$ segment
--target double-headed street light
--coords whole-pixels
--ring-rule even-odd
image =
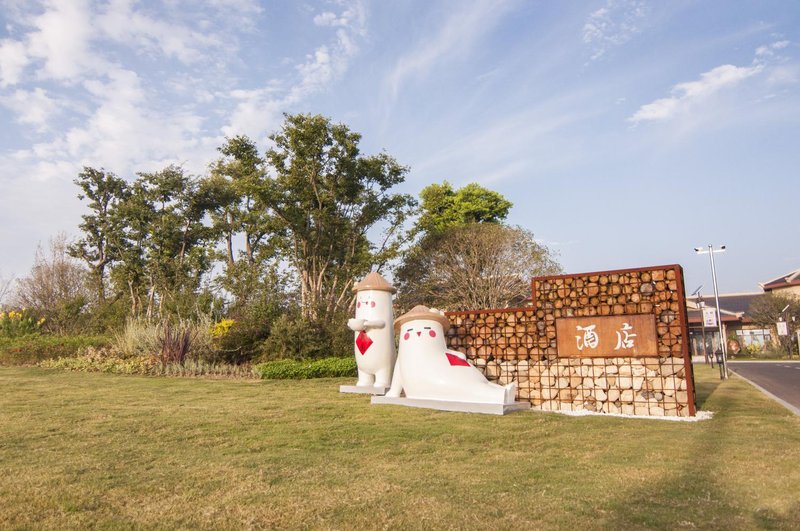
[[[697,254],[709,254],[712,274],[712,278],[715,298],[716,310],[718,327],[720,332],[721,348],[722,352],[721,369],[721,378],[726,380],[728,376],[727,369],[727,341],[724,327],[722,322],[716,273],[715,267],[714,254],[724,252],[726,248],[725,244],[715,249],[712,244],[708,244],[707,248],[697,247],[694,249]]]

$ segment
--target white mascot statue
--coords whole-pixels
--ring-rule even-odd
[[[355,332],[354,351],[358,372],[358,380],[356,386],[340,386],[341,392],[383,395],[390,386],[396,358],[395,342],[392,323],[394,319],[392,300],[392,296],[397,290],[379,274],[372,271],[363,280],[355,285],[353,289],[356,293],[356,301],[355,318],[348,320],[348,327]]]
[[[501,414],[512,410],[529,408],[531,404],[515,402],[516,384],[512,383],[502,386],[489,382],[480,370],[471,365],[464,354],[447,348],[444,334],[450,327],[450,322],[443,313],[424,306],[417,306],[396,320],[395,327],[399,332],[399,351],[391,387],[384,397],[373,397],[373,403],[405,405],[449,410]]]

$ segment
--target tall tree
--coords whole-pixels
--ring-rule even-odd
[[[416,232],[426,234],[432,234],[446,229],[452,226],[483,222],[496,223],[505,220],[513,204],[498,192],[483,187],[475,183],[469,184],[455,191],[451,184],[446,181],[441,184],[432,184],[423,189],[420,193],[420,216],[415,225]]]
[[[327,117],[299,114],[286,116],[281,130],[270,137],[275,146],[267,152],[266,159],[275,173],[262,197],[265,205],[273,212],[276,233],[283,256],[298,274],[302,315],[308,319],[315,319],[347,306],[352,298],[349,289],[354,278],[366,272],[373,266],[380,266],[397,254],[400,243],[400,228],[415,202],[411,196],[389,192],[393,187],[403,182],[408,170],[386,153],[370,156],[361,156],[358,145],[362,137],[342,124],[334,124]],[[386,225],[382,240],[377,246],[369,242],[368,231],[381,224]]]
[[[147,317],[153,317],[156,302],[160,311],[166,301],[177,302],[178,295],[195,292],[210,264],[207,245],[210,235],[209,229],[202,223],[208,207],[204,197],[198,194],[196,181],[185,174],[181,167],[169,166],[159,172],[141,173],[131,188],[131,192],[125,203],[120,207],[125,223],[125,231],[128,247],[116,277],[126,282],[130,291],[133,313],[143,310],[141,302],[142,289],[146,287],[147,295]]]
[[[420,304],[451,310],[487,308],[501,308],[520,304],[530,293],[530,279],[535,276],[558,273],[560,267],[549,249],[536,241],[531,231],[495,223],[472,223],[452,226],[426,237],[424,244],[413,248],[397,272],[396,277],[400,292],[400,304],[407,308]]]
[[[547,271],[558,268],[547,249],[537,244],[530,233],[501,225],[513,204],[500,193],[473,183],[456,190],[446,181],[440,184],[431,184],[420,192],[419,216],[412,230],[416,240],[404,253],[402,263],[395,269],[395,280],[398,287],[400,304],[407,307],[417,304],[437,305],[452,308],[506,306],[525,291],[520,287],[530,280],[525,276],[538,271]],[[505,263],[509,259],[508,250],[517,247],[522,254]]]
[[[80,316],[92,299],[92,291],[86,287],[87,271],[80,262],[72,258],[67,252],[67,242],[66,235],[60,234],[50,240],[47,253],[39,246],[29,275],[18,280],[14,296],[14,305],[32,310],[36,315],[46,319],[46,326],[50,331],[63,332],[76,329],[81,323]]]
[[[126,182],[112,173],[102,169],[98,170],[90,167],[85,167],[74,182],[81,188],[82,193],[78,195],[79,199],[88,201],[88,207],[91,213],[82,216],[82,223],[78,226],[82,232],[82,237],[68,247],[68,253],[73,257],[83,260],[89,268],[99,304],[106,301],[106,271],[109,265],[121,257],[125,246],[122,218],[119,214],[119,206],[126,200],[130,193]]]
[[[206,202],[211,221],[211,227],[215,240],[223,244],[224,273],[216,280],[233,298],[234,306],[241,308],[258,297],[261,282],[267,270],[275,265],[274,252],[271,243],[271,236],[274,230],[270,208],[262,201],[267,187],[265,160],[259,154],[256,144],[246,136],[237,136],[228,139],[218,150],[223,156],[212,165],[210,175],[200,182],[199,194]]]
[[[238,233],[244,237],[242,254],[247,263],[254,264],[261,245],[265,242],[270,231],[270,212],[262,200],[266,184],[266,175],[265,160],[259,155],[257,147],[251,139],[244,135],[226,139],[225,144],[217,149],[223,156],[214,163],[209,178],[201,182],[201,190],[209,190],[210,210],[214,230],[224,239],[228,264],[233,265],[236,260],[234,249],[234,238]]]

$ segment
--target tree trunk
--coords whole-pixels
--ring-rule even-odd
[[[104,278],[105,277],[104,273],[105,265],[98,265],[96,269],[96,275],[98,303],[104,305],[106,301]]]

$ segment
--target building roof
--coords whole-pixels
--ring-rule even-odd
[[[754,300],[763,295],[763,293],[736,293],[732,294],[720,294],[720,312],[723,322],[738,322],[747,323],[751,322],[749,311],[750,305]],[[716,308],[714,296],[692,297],[687,297],[687,315],[690,323],[698,323],[702,321],[702,312],[699,305],[700,300],[704,301],[705,307]]]
[[[797,269],[786,274],[759,284],[765,292],[787,287],[800,285],[800,269]]]

